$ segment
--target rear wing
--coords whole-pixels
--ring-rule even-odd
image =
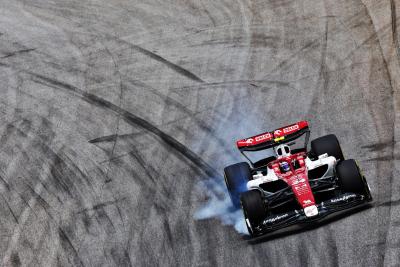
[[[304,133],[309,132],[309,127],[307,121],[299,121],[299,122],[277,129],[271,132],[267,132],[251,137],[247,138],[237,141],[237,147],[241,152],[246,151],[257,151],[270,148],[283,143],[287,143],[292,141],[303,135]]]

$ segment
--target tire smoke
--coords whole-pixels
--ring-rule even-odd
[[[198,220],[217,218],[225,225],[232,225],[238,233],[248,235],[247,229],[243,215],[242,210],[234,208],[225,185],[224,180],[220,178],[218,179],[209,179],[201,182],[197,185],[201,191],[206,193],[207,197],[209,198],[206,204],[205,204],[196,211],[193,217]]]

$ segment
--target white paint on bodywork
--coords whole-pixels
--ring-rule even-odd
[[[319,156],[317,160],[312,161],[311,159],[307,157],[305,160],[305,163],[308,170],[311,170],[323,165],[327,164],[329,166],[328,169],[330,169],[335,165],[336,161],[335,157],[331,156],[328,156],[328,154],[323,154]]]
[[[247,186],[248,190],[256,188],[259,188],[260,183],[261,184],[270,182],[275,181],[279,179],[278,176],[276,176],[275,172],[270,168],[268,168],[267,171],[267,175],[263,175],[262,172],[258,172],[257,174],[253,175],[253,180],[247,182]]]
[[[305,160],[306,167],[308,171],[312,170],[323,165],[328,165],[328,169],[326,174],[324,175],[326,176],[330,176],[334,174],[334,166],[336,165],[336,161],[335,157],[331,156],[326,155],[328,154],[324,154],[319,156],[320,157],[316,160],[311,160],[308,156]],[[279,179],[277,175],[275,173],[273,169],[269,168],[267,168],[267,175],[263,175],[261,171],[257,172],[254,176],[253,174],[253,180],[247,182],[247,188],[248,190],[252,189],[256,189],[260,188],[260,184],[266,183],[278,180]]]
[[[318,209],[316,205],[311,205],[313,206],[309,206],[305,208],[304,207],[304,212],[307,217],[312,217],[318,215]]]

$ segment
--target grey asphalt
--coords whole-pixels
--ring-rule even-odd
[[[400,266],[400,238],[399,119],[400,53],[397,17],[400,12],[400,1],[346,0],[305,1],[195,0],[158,1],[116,0],[0,0],[0,258],[4,266]],[[223,166],[242,160],[234,145],[236,140],[303,119],[310,121],[313,138],[334,132],[340,140],[346,157],[357,159],[370,183],[374,199],[372,207],[312,229],[251,244],[230,225],[224,225],[218,217],[195,221],[194,213],[208,202],[208,193],[198,184],[209,179],[221,182]]]

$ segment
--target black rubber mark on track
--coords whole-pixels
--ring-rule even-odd
[[[12,266],[21,266],[21,261],[19,256],[17,252],[13,252],[11,256],[11,262]]]
[[[129,256],[129,252],[126,250],[125,250],[122,252],[115,248],[112,248],[111,251],[111,255],[113,260],[117,267],[118,266],[133,266]]]
[[[53,217],[50,212],[51,207],[50,206],[47,201],[42,198],[40,194],[36,193],[36,191],[28,184],[26,184],[26,185],[30,191],[32,195],[43,209],[50,218],[53,219]]]
[[[25,49],[21,50],[15,51],[1,57],[3,59],[11,57],[17,55],[25,53],[28,53],[37,49]]]
[[[385,207],[396,206],[400,205],[400,199],[396,199],[398,200],[393,200],[393,201],[391,200],[383,202],[377,204],[376,207]]]
[[[331,256],[331,260],[332,266],[339,266],[339,256],[337,244],[336,240],[336,236],[334,236],[334,232],[332,231],[328,231],[327,234],[327,241],[326,243],[328,247],[329,253]]]
[[[368,161],[386,161],[384,162],[388,161],[399,160],[400,158],[400,156],[396,155],[386,155],[388,156],[384,156],[372,158],[365,160]]]
[[[382,150],[388,147],[390,147],[394,145],[394,143],[391,139],[391,141],[385,142],[376,143],[368,145],[361,146],[361,148],[367,149],[371,151],[375,151]]]
[[[400,57],[400,49],[398,37],[397,28],[397,18],[396,9],[395,0],[392,0],[390,1],[391,5],[391,23],[393,39],[393,42],[396,49],[396,53],[398,60]]]
[[[75,267],[76,266],[78,265],[80,266],[84,266],[84,265],[78,254],[77,250],[76,249],[64,231],[60,228],[59,227],[59,231],[58,231],[62,247],[67,251],[70,250],[74,256],[76,262],[74,262]]]
[[[2,197],[4,201],[4,202],[9,210],[11,215],[12,215],[16,223],[19,224],[18,218],[17,217],[14,212],[10,206],[8,201],[3,197],[5,196],[2,196]]]
[[[199,82],[205,82],[197,76],[191,72],[171,62],[157,54],[141,47],[133,44],[131,44],[132,48],[141,53],[159,62],[164,64],[176,72],[192,80]]]
[[[88,141],[89,143],[93,143],[108,142],[115,141],[119,135],[115,134],[111,135],[109,135],[96,138]]]
[[[113,205],[127,198],[120,198],[122,199],[118,199],[113,201],[108,201],[100,203],[95,205],[91,208],[87,208],[82,210],[78,212],[78,214],[81,213],[86,212],[92,210],[97,210],[103,208],[107,206]]]
[[[118,138],[119,140],[125,138],[129,138],[143,135],[142,131],[137,133],[119,134],[115,134],[104,136],[103,136],[89,140],[88,142],[93,144],[105,142],[113,142]]]
[[[47,86],[54,87],[70,91],[77,95],[83,100],[93,105],[110,110],[118,114],[128,123],[134,126],[138,126],[152,133],[166,144],[182,155],[206,173],[209,177],[217,177],[219,176],[218,172],[187,147],[149,122],[110,102],[93,94],[84,91],[72,85],[39,74],[30,73],[32,76],[37,78],[36,82],[42,83]]]

